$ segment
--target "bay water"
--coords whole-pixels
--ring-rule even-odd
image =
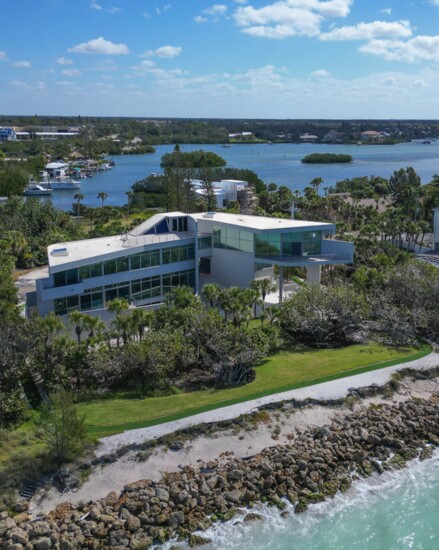
[[[310,506],[309,510],[301,514],[291,514],[286,518],[281,517],[279,510],[262,506],[253,509],[265,517],[262,521],[245,522],[238,516],[228,523],[216,525],[200,535],[211,538],[213,542],[202,547],[206,550],[412,550],[439,550],[439,452],[435,451],[433,458],[422,462],[415,460],[406,468],[355,482],[349,491],[325,502]]]
[[[190,151],[202,149],[217,153],[225,159],[228,167],[251,169],[266,183],[274,183],[287,186],[293,190],[303,190],[314,177],[323,177],[321,191],[340,180],[360,176],[380,176],[388,178],[394,171],[411,165],[420,176],[423,183],[429,183],[434,175],[439,172],[439,140],[430,144],[410,143],[403,143],[395,145],[362,145],[310,144],[238,144],[225,149],[220,145],[193,144],[181,146],[182,151]],[[101,192],[105,192],[108,196],[104,204],[121,206],[127,203],[127,195],[133,183],[153,173],[163,173],[160,164],[161,155],[173,151],[173,145],[158,145],[155,153],[146,155],[122,155],[112,157],[117,165],[112,170],[97,174],[91,179],[81,180],[81,190],[55,191],[50,199],[58,207],[65,210],[71,210],[75,193],[79,192],[84,195],[83,205],[98,207],[102,201],[96,196]],[[350,154],[355,161],[348,164],[303,164],[300,159],[313,152],[327,153]],[[44,196],[39,200],[47,200]]]

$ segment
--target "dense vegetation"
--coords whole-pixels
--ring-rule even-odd
[[[308,155],[301,159],[301,162],[307,164],[320,164],[343,163],[349,163],[353,161],[353,156],[345,154],[321,153],[313,153]]]
[[[37,199],[29,199],[25,201],[18,197],[14,197],[0,205],[0,249],[13,258],[18,267],[26,268],[39,266],[47,264],[47,246],[56,242],[62,242],[84,238],[85,232],[67,213],[57,209],[49,202],[42,203]]]
[[[173,152],[163,155],[161,159],[161,166],[164,168],[208,168],[221,167],[226,165],[226,162],[223,158],[216,154],[211,152],[206,152],[202,150],[190,152],[181,152],[178,146],[176,146]]]

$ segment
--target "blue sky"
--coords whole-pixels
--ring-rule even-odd
[[[215,2],[202,0],[2,0],[0,47],[0,114],[36,114],[172,117],[327,118],[439,118],[439,0],[227,0]]]

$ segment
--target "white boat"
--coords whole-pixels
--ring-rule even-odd
[[[230,148],[233,146],[229,144],[224,144],[220,147],[225,148]]]
[[[53,190],[75,190],[80,189],[80,182],[72,179],[73,178],[65,178],[61,179],[49,179],[46,184]]]
[[[39,183],[35,179],[29,178],[28,184],[24,190],[23,193],[24,196],[36,196],[49,195],[52,193],[52,189],[44,185]]]
[[[51,178],[45,173],[41,172],[39,173],[42,177],[41,184],[55,191],[60,190],[75,190],[80,189],[80,182],[69,177],[65,177]]]

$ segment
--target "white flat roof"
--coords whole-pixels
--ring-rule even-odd
[[[132,253],[133,248],[140,248],[146,245],[158,244],[186,239],[194,235],[187,233],[168,233],[166,234],[132,236],[134,235],[120,235],[53,244],[48,247],[48,262],[51,272],[61,271],[58,269],[52,269],[61,266],[68,269],[70,264],[92,259],[97,262],[105,260],[107,256],[115,253],[124,251],[128,254]],[[56,251],[60,249],[66,249],[66,253],[62,255],[57,255]],[[117,257],[122,255],[114,255]]]
[[[55,169],[67,167],[70,165],[68,163],[60,162],[51,162],[46,165],[46,169]]]
[[[191,216],[198,220],[231,225],[255,230],[297,230],[303,228],[310,229],[314,228],[319,229],[332,229],[335,225],[331,223],[286,219],[281,219],[272,217],[254,216],[215,212],[213,213],[205,213],[191,214]]]

